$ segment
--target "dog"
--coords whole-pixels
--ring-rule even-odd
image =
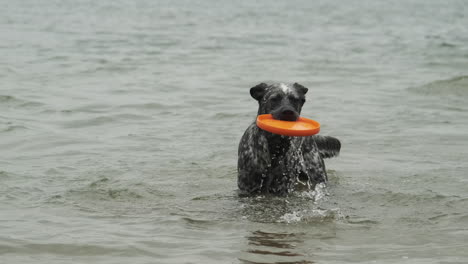
[[[242,194],[265,194],[286,195],[294,191],[297,185],[301,184],[312,190],[317,183],[327,182],[327,175],[323,159],[338,156],[342,145],[339,140],[333,137],[316,135],[303,137],[293,137],[279,135],[260,129],[254,121],[246,130],[240,141],[238,151],[238,187]],[[267,114],[272,114],[274,119],[289,121],[296,121],[300,115],[302,107],[305,102],[305,95],[309,89],[297,83],[292,84],[276,83],[272,84],[260,83],[250,89],[250,95],[259,102],[258,115]]]

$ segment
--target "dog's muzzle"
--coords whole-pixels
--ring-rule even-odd
[[[285,109],[276,114],[277,115],[273,114],[273,116],[276,120],[277,119],[285,121],[295,121],[297,120],[299,115],[294,111],[289,109]]]

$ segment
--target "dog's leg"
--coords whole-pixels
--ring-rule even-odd
[[[246,131],[243,136],[239,145],[238,154],[239,155],[238,162],[238,186],[241,191],[247,193],[255,193],[262,192],[265,188],[268,182],[268,171],[271,166],[271,162],[267,139],[265,137],[263,133],[259,133],[259,129],[254,122]]]
[[[317,147],[314,142],[311,143],[316,146],[314,146],[315,150],[310,151],[304,154],[304,165],[305,173],[308,179],[308,185],[313,186],[318,183],[322,182],[326,182],[328,179],[325,166],[324,161],[321,155],[317,150]]]
[[[324,136],[316,135],[315,136],[307,137],[305,144],[303,145],[304,149],[304,153],[310,152],[312,149],[315,142],[316,145],[319,153],[322,158],[329,158],[338,156],[341,148],[341,144],[339,140],[333,137],[328,136]]]

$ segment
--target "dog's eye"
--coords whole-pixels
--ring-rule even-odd
[[[299,103],[304,104],[305,102],[305,98],[300,98],[292,96],[290,96],[289,99],[292,103],[298,104]]]

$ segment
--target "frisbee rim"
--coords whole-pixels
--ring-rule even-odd
[[[285,121],[273,119],[273,116],[270,114],[264,114],[262,115],[258,115],[256,121],[256,125],[260,128],[268,132],[281,135],[288,136],[311,136],[320,133],[320,123],[314,120],[303,117],[299,117],[296,121]],[[288,128],[273,126],[262,121],[271,119],[276,120],[275,124],[276,123],[280,123],[285,122],[286,123],[302,122],[311,124],[315,127],[311,129],[301,130],[296,130]]]

